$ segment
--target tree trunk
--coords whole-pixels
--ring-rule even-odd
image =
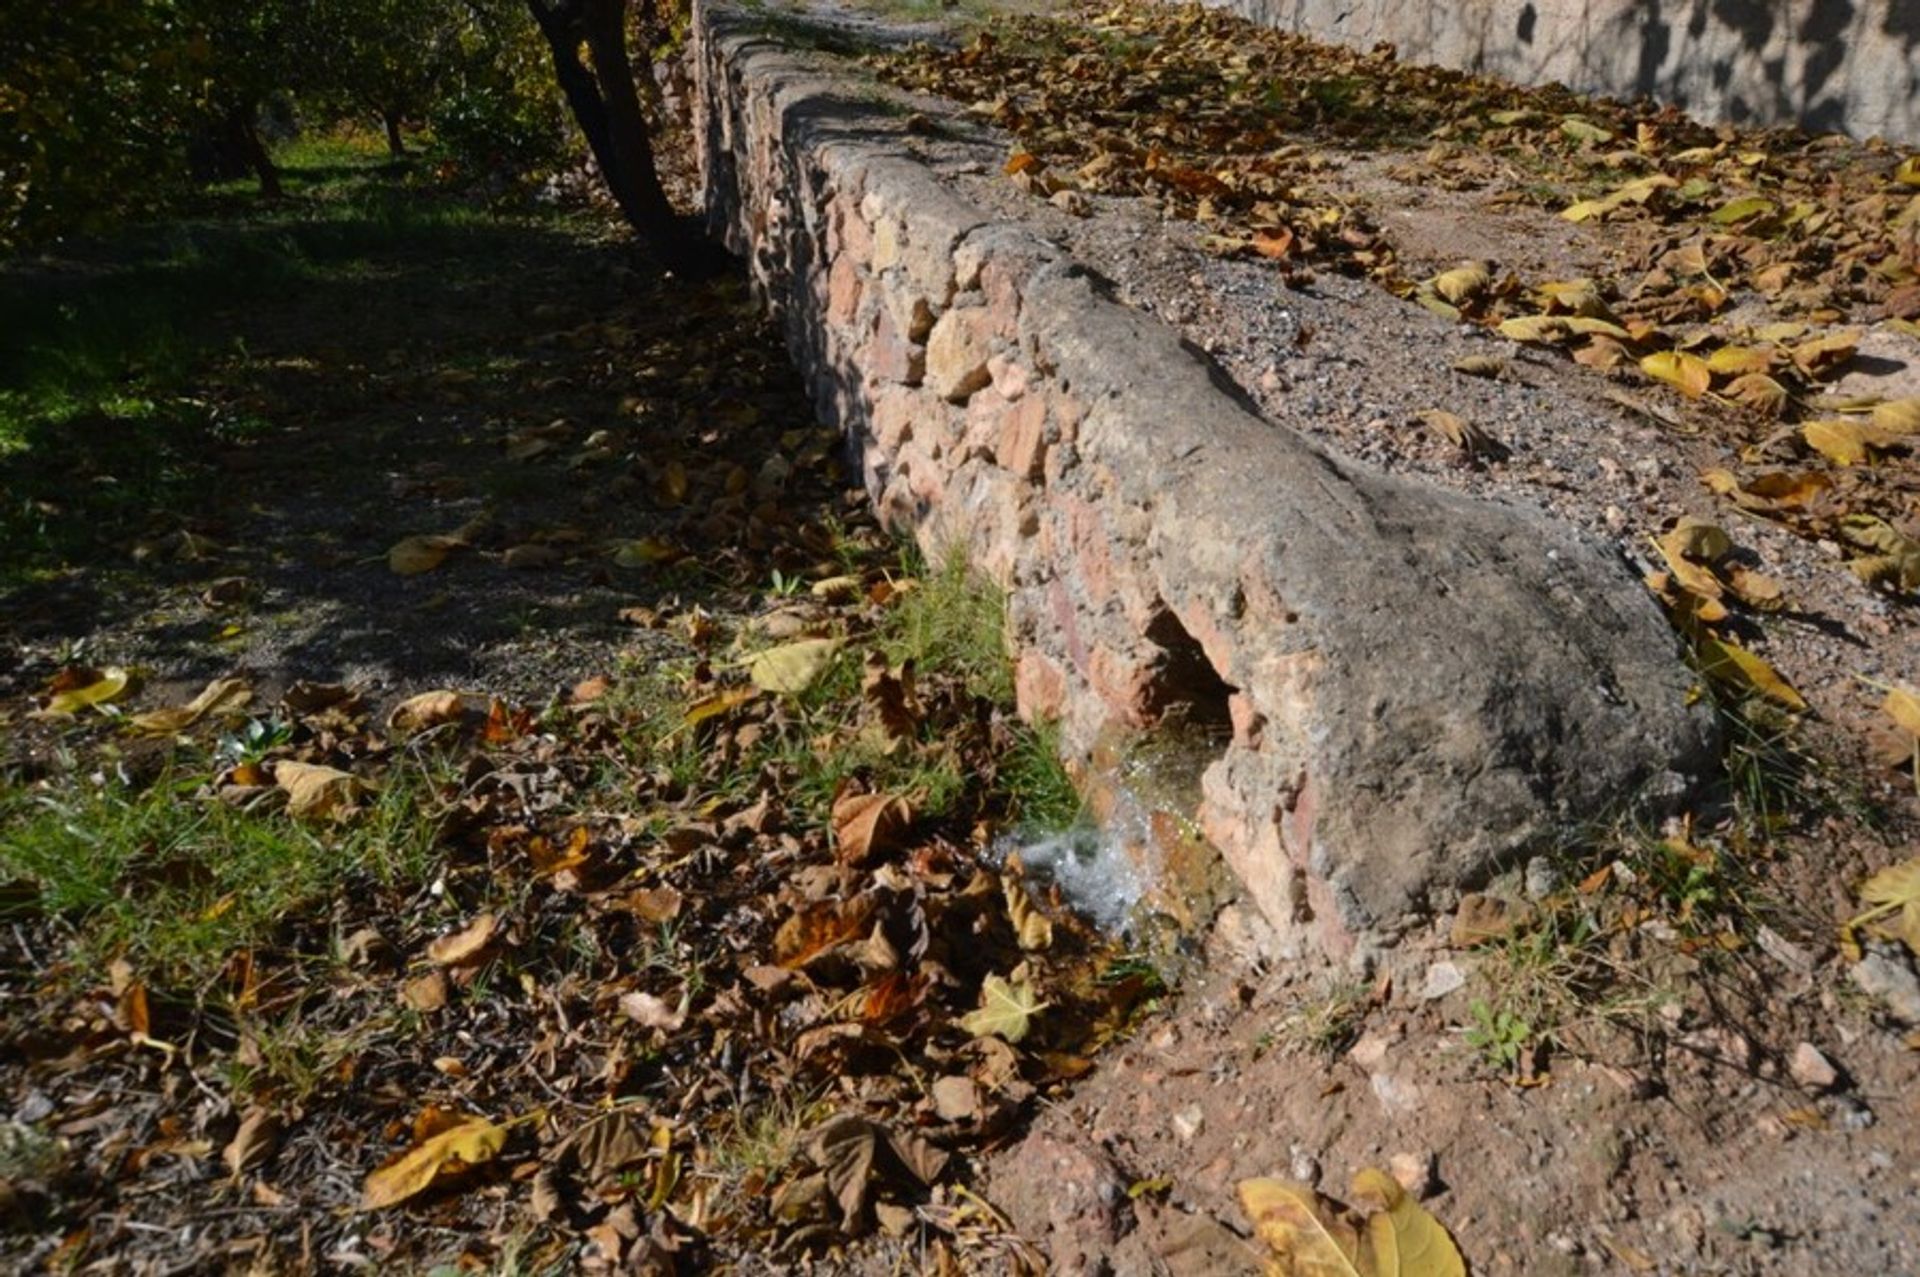
[[[407,153],[401,131],[401,119],[397,113],[382,110],[381,115],[390,155],[395,158],[404,157]]]
[[[252,103],[230,107],[225,119],[226,132],[235,154],[242,156],[257,178],[262,196],[269,199],[279,199],[283,193],[278,171],[258,133],[255,121],[257,109]]]
[[[577,3],[528,0],[529,7],[549,46],[558,83],[598,165],[610,193],[630,223],[639,227],[637,207],[613,151],[607,113],[592,75],[580,59],[579,50],[584,37]]]
[[[646,118],[641,106],[626,45],[626,18],[629,0],[527,0],[553,55],[557,79],[625,219],[677,269],[704,276],[724,269],[724,257],[676,215],[658,178]],[[591,74],[580,60],[580,45],[584,39],[592,58]]]
[[[684,234],[657,175],[648,127],[638,96],[626,42],[627,0],[583,0],[585,31],[601,96],[606,108],[612,152],[631,192],[638,217],[636,228],[663,249],[680,248]]]

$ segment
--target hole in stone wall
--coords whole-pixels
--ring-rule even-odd
[[[1163,605],[1146,630],[1145,637],[1165,653],[1154,680],[1150,711],[1156,719],[1201,730],[1210,736],[1230,732],[1229,698],[1237,689],[1223,680],[1210,663],[1198,641],[1194,639],[1171,610]]]

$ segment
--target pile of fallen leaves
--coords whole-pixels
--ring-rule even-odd
[[[38,907],[30,882],[14,893],[25,952],[10,957],[9,997],[42,1001],[45,1021],[11,1043],[43,1094],[59,1170],[12,1184],[16,1200],[67,1230],[62,1252],[77,1260],[141,1194],[221,1197],[237,1205],[220,1245],[286,1258],[305,1249],[418,1258],[419,1226],[472,1228],[476,1258],[514,1238],[541,1256],[666,1271],[688,1258],[763,1253],[794,1257],[882,1230],[944,1257],[1026,1254],[992,1209],[966,1192],[965,1156],[1011,1138],[1035,1103],[1090,1068],[1089,1053],[1128,1025],[1155,987],[1042,888],[987,853],[988,841],[1017,817],[998,774],[1025,730],[963,675],[889,661],[884,638],[921,583],[887,570],[878,551],[747,618],[667,606],[630,617],[683,652],[667,665],[591,679],[542,715],[448,688],[414,695],[378,716],[351,687],[298,684],[274,708],[284,728],[262,752],[212,773],[192,799],[331,837],[351,832],[388,788],[409,783],[443,858],[430,882],[365,883],[342,899],[316,900],[271,937],[230,954],[199,987],[122,959],[101,974],[26,962],[77,922]],[[122,739],[168,737],[181,748],[260,709],[243,680],[221,679],[184,705],[117,717],[124,671],[70,671],[43,697],[47,713],[92,715]],[[299,1078],[274,1057],[291,1025],[330,1042],[324,1063]],[[931,795],[907,784],[930,759],[961,779],[960,792]],[[180,896],[216,916],[220,900]]]

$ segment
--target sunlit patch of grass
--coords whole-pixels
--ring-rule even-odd
[[[928,565],[912,550],[905,555],[902,567],[918,584],[899,599],[876,643],[892,664],[911,660],[918,671],[959,677],[972,694],[999,704],[1010,704],[1013,694],[1011,665],[1004,641],[1005,600],[1002,592],[977,573],[960,553],[949,554],[939,565]]]
[[[437,860],[437,825],[429,809],[431,785],[418,773],[391,773],[362,816],[340,825],[296,822],[281,812],[238,809],[207,794],[200,779],[183,774],[166,775],[140,788],[117,782],[52,790],[17,791],[0,799],[0,876],[32,882],[38,890],[37,907],[60,918],[73,931],[77,952],[94,960],[123,955],[142,968],[191,982],[212,974],[235,950],[266,941],[302,907],[360,882],[387,886],[420,881]]]

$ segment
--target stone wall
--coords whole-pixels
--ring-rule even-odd
[[[1157,320],[1111,301],[1099,281],[1022,225],[996,222],[958,198],[914,152],[926,125],[843,62],[796,46],[821,44],[790,16],[774,21],[706,2],[696,11],[697,113],[709,218],[748,263],[827,419],[842,426],[879,511],[935,553],[958,547],[1006,588],[1021,713],[1060,720],[1069,748],[1174,722],[1218,740],[1197,818],[1273,929],[1264,941],[1274,954],[1343,954],[1378,942],[1577,822],[1619,811],[1651,786],[1671,799],[1710,755],[1710,727],[1687,704],[1690,681],[1657,608],[1623,563],[1529,509],[1466,499],[1333,458],[1256,415],[1216,369]]]
[[[1624,98],[1646,95],[1678,106],[1705,120],[1764,125],[1791,125],[1920,145],[1920,0],[1204,0],[1275,28],[1363,49],[1390,42],[1402,59],[1503,77],[1524,84],[1562,83],[1577,90]]]

